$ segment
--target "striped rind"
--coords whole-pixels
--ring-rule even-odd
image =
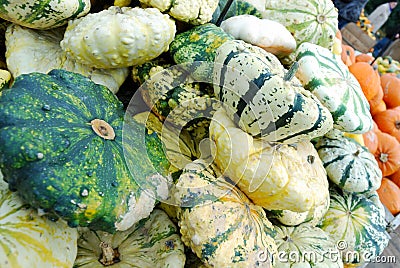
[[[369,105],[358,82],[338,56],[335,55],[327,49],[310,43],[303,43],[297,50],[297,54],[296,58],[299,64],[299,68],[296,74],[304,87],[315,95],[326,108],[331,112],[334,122],[334,127],[342,131],[350,133],[364,133],[368,131],[372,128],[372,117],[369,110]]]
[[[317,98],[302,88],[299,82],[294,78],[290,81],[284,81],[284,75],[286,71],[275,56],[257,47],[238,40],[226,42],[219,48],[215,59],[213,79],[214,91],[217,98],[226,105],[229,116],[245,131],[254,137],[262,137],[267,141],[291,143],[314,138],[323,135],[332,128],[332,117],[328,110],[321,104]]]
[[[342,258],[344,263],[360,263],[372,260],[381,254],[384,249],[388,244],[390,238],[386,230],[386,225],[385,216],[379,208],[370,200],[363,195],[353,193],[349,193],[341,190],[336,187],[331,187],[330,192],[331,203],[329,209],[324,218],[320,227],[329,234],[337,243],[341,241],[341,245],[347,245],[342,252]]]
[[[86,15],[89,11],[91,7],[91,1],[87,0],[46,0],[38,1],[27,0],[23,1],[1,1],[0,6],[0,17],[16,24],[30,28],[39,29],[46,29],[59,27],[67,23],[68,20]]]
[[[77,251],[77,242],[78,234],[76,229],[69,228],[64,222],[60,221],[54,222],[44,217],[39,216],[37,212],[21,201],[17,194],[8,190],[8,185],[3,180],[0,172],[0,267],[5,268],[36,267],[50,268],[55,267],[62,267],[67,268],[72,267]]]
[[[320,138],[315,146],[326,170],[328,175],[328,178],[342,189],[350,192],[363,193],[373,192],[380,187],[382,177],[382,173],[375,158],[366,147],[362,146],[352,139],[343,136],[341,137],[333,138],[324,137]]]

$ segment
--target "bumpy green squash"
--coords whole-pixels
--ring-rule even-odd
[[[219,175],[218,169],[202,160],[197,160],[186,166],[176,185],[174,196],[176,201],[180,206],[178,213],[179,224],[183,242],[192,249],[201,260],[209,267],[272,267],[277,252],[274,240],[275,232],[272,225],[266,217],[262,208],[251,203],[249,199],[225,177]]]
[[[336,242],[325,232],[320,228],[311,226],[307,224],[303,224],[296,227],[288,227],[281,225],[274,225],[277,234],[275,238],[277,245],[279,254],[277,259],[276,268],[301,267],[313,267],[340,268],[344,266],[339,252],[336,248]]]
[[[293,75],[296,70],[287,71],[280,63],[277,57],[262,49],[239,40],[225,42],[218,48],[215,60],[213,77],[214,81],[214,91],[217,98],[226,105],[228,114],[243,130],[255,137],[263,137],[266,141],[291,143],[314,138],[323,135],[331,129],[333,123],[331,114],[320,102],[317,98],[303,88],[300,83]]]
[[[309,43],[304,43],[298,47],[296,56],[299,66],[298,72],[296,74],[304,87],[306,89],[313,93],[331,113],[334,121],[334,127],[342,131],[352,133],[363,133],[369,131],[372,127],[372,117],[369,110],[369,105],[356,78],[350,73],[347,67],[338,56],[334,54],[329,50],[323,47]]]
[[[162,150],[162,145],[157,135],[148,133],[143,125],[132,121],[124,120],[123,104],[106,88],[94,83],[84,76],[63,70],[53,70],[47,74],[35,73],[18,76],[11,88],[3,90],[0,100],[0,152],[0,167],[11,190],[18,190],[18,194],[28,203],[35,207],[65,219],[70,226],[87,226],[96,230],[112,231],[117,230],[125,230],[139,220],[148,216],[155,206],[156,198],[162,199],[167,197],[168,193],[166,177],[169,165]],[[121,137],[124,129],[124,141]]]
[[[212,64],[214,61],[217,49],[224,43],[229,40],[235,39],[230,35],[226,33],[219,27],[210,23],[208,23],[203,25],[197,26],[189,30],[176,35],[170,46],[169,52],[176,64],[192,63],[195,62],[195,65],[189,65],[192,76],[200,81],[209,81],[210,77],[212,77]],[[206,62],[203,65],[202,62]]]
[[[0,267],[5,268],[28,267],[41,267],[45,268],[60,267],[68,268],[72,267],[77,251],[77,242],[78,234],[76,229],[69,228],[65,223],[60,221],[54,222],[44,217],[39,216],[37,212],[21,201],[17,194],[8,190],[8,185],[4,181],[0,172]]]
[[[13,24],[8,27],[6,33],[6,46],[7,50],[5,54],[7,62],[7,67],[14,77],[24,74],[35,72],[47,73],[53,69],[64,69],[68,71],[79,73],[89,78],[96,83],[103,85],[110,89],[113,93],[117,93],[120,87],[128,76],[129,72],[128,68],[100,69],[79,63],[74,60],[63,51],[60,46],[60,41],[63,39],[65,28],[63,27],[47,30],[36,30],[27,28]]]
[[[156,267],[166,267],[177,268],[184,267],[185,261],[184,247],[179,235],[176,227],[162,210],[155,209],[149,217],[140,221],[125,231],[112,234],[100,231],[92,231],[87,228],[81,228],[78,243],[78,250],[77,257],[74,264],[75,268],[82,267],[84,268],[109,266],[114,268],[133,267],[147,268]]]
[[[359,263],[368,262],[373,260],[380,255],[389,242],[389,236],[386,230],[386,225],[385,216],[381,209],[375,205],[375,202],[360,194],[350,193],[343,191],[336,187],[332,187],[330,191],[331,205],[321,224],[321,228],[328,233],[336,242],[341,252],[343,263]]]
[[[338,29],[338,13],[332,1],[328,0],[301,0],[303,1],[295,0],[268,0],[265,4],[265,9],[262,13],[264,18],[276,21],[284,25],[293,35],[296,40],[298,46],[305,42],[308,42],[319,45],[328,49],[332,48],[335,35]],[[286,64],[291,64],[295,59],[295,53],[294,53],[282,60]]]
[[[362,146],[353,139],[340,135],[334,137],[332,136],[328,137],[326,136],[319,139],[315,146],[326,170],[328,175],[328,178],[339,187],[349,192],[363,193],[372,192],[378,189],[380,186],[382,178],[382,173],[374,156],[366,147]]]
[[[68,20],[82,16],[89,12],[91,5],[91,1],[87,0],[47,0],[43,1],[23,0],[18,1],[0,1],[0,17],[4,19],[20,25],[25,26],[30,28],[41,29],[53,28],[61,26],[67,23]]]

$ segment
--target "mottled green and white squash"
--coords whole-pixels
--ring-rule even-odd
[[[364,133],[368,131],[372,128],[372,117],[369,110],[369,105],[356,78],[350,73],[347,67],[338,56],[334,54],[329,50],[320,46],[309,43],[303,43],[297,50],[297,59],[299,66],[296,76],[301,82],[304,88],[312,92],[331,113],[334,120],[334,127],[342,131],[350,133]]]
[[[255,137],[263,137],[265,141],[291,143],[297,142],[301,140],[308,140],[323,135],[331,129],[333,124],[332,117],[328,110],[321,104],[319,100],[308,91],[302,88],[301,84],[294,76],[295,69],[287,71],[280,63],[277,57],[256,46],[251,45],[239,40],[226,42],[218,48],[215,60],[213,79],[214,91],[217,98],[226,105],[228,114],[243,130]]]
[[[265,9],[262,13],[264,18],[276,21],[284,25],[293,35],[298,46],[305,42],[316,44],[329,49],[333,46],[335,34],[338,30],[338,13],[332,1],[328,0],[305,0],[301,1],[297,0],[266,0]],[[295,55],[293,52],[290,56],[283,59],[284,64],[291,64],[295,59]]]
[[[249,14],[247,15],[252,15],[258,18],[262,18],[262,15],[256,7],[252,4],[246,1],[238,0],[233,0],[233,1],[229,9],[223,19],[224,20],[228,19],[228,18],[240,15]],[[215,11],[213,15],[211,22],[215,24],[220,16],[222,11],[227,3],[227,0],[219,0],[218,6]]]
[[[10,81],[11,81],[12,76],[10,72],[8,70],[0,69],[0,93],[3,88],[8,86]]]
[[[382,173],[376,160],[373,154],[371,154],[367,148],[361,145],[353,139],[343,136],[334,137],[321,137],[318,141],[315,146],[326,170],[328,175],[328,178],[342,189],[349,192],[362,193],[372,192],[378,189],[380,186],[382,178]]]
[[[228,178],[219,175],[219,171],[213,166],[208,164],[202,160],[197,160],[186,166],[176,185],[174,197],[180,206],[178,213],[179,224],[183,242],[192,249],[201,260],[209,267],[272,267],[276,252],[276,245],[274,239],[275,232],[272,225],[267,218],[262,208],[253,204],[239,189],[234,186]],[[259,256],[263,253],[267,260],[262,261]]]
[[[344,266],[339,252],[336,247],[336,242],[329,235],[320,228],[311,226],[307,224],[303,224],[296,227],[288,227],[281,225],[276,225],[274,226],[277,233],[275,240],[277,244],[279,255],[277,262],[274,267],[279,268],[302,267],[310,267],[341,268]]]
[[[38,29],[45,29],[58,27],[66,24],[69,20],[86,15],[89,11],[91,7],[91,1],[87,0],[47,0],[43,1],[23,0],[14,1],[1,1],[0,6],[0,17],[4,19],[26,27]]]
[[[2,175],[0,172],[0,267],[5,268],[28,267],[41,267],[45,268],[60,267],[68,268],[72,267],[77,251],[77,242],[78,235],[77,230],[69,227],[62,221],[54,222],[44,217],[39,216],[37,212],[22,202],[16,193],[9,191],[7,183],[3,181]]]
[[[158,8],[162,12],[168,12],[168,14],[177,20],[187,22],[191,24],[196,25],[204,24],[210,21],[214,12],[218,6],[219,0],[178,0],[180,1],[172,0],[140,0],[140,2],[153,7]]]
[[[336,187],[330,188],[330,196],[331,200],[330,207],[324,218],[320,227],[329,234],[337,242],[342,254],[342,259],[344,263],[361,263],[370,261],[380,255],[389,242],[389,236],[386,230],[385,214],[382,213],[381,209],[376,206],[374,202],[363,195],[359,194],[345,192]]]
[[[158,10],[154,8],[143,9],[138,7],[132,8],[111,6],[111,7],[98,13],[91,13],[84,17],[70,21],[60,44],[62,48],[70,56],[79,62],[98,68],[114,68],[127,67],[140,64],[155,58],[168,50],[170,44],[175,36],[176,28],[175,23],[167,14],[163,14]]]
[[[212,85],[207,83],[198,83],[185,71],[178,67],[171,64],[160,62],[156,61],[152,61],[133,68],[133,74],[134,80],[141,82],[140,92],[147,106],[162,119],[174,124],[178,127],[181,128],[189,124],[193,121],[202,118],[211,118],[213,113],[218,105],[218,101],[214,98]]]
[[[59,28],[48,30],[36,30],[23,27],[14,24],[9,26],[6,32],[6,46],[7,50],[5,54],[8,68],[14,77],[24,74],[35,72],[46,73],[53,69],[64,69],[68,71],[79,73],[89,78],[96,83],[103,85],[110,89],[113,93],[117,93],[120,87],[128,76],[129,72],[128,68],[100,69],[91,67],[77,62],[67,55],[60,47],[60,42],[63,38],[65,28]]]
[[[233,121],[229,119],[224,109],[219,109],[215,114],[210,126],[210,137],[215,143],[216,148],[214,153],[216,165],[222,170],[224,175],[228,177],[237,184],[240,189],[256,204],[270,210],[290,210],[294,212],[311,212],[318,206],[325,204],[328,194],[328,183],[326,172],[318,155],[311,142],[305,141],[295,144],[273,144],[261,139],[255,139],[236,126]]]
[[[74,266],[76,268],[81,267],[85,268],[109,266],[114,268],[131,267],[149,268],[152,267],[184,267],[185,261],[184,247],[180,237],[179,232],[174,224],[162,210],[155,209],[148,218],[142,220],[125,231],[120,231],[113,234],[100,231],[92,231],[87,228],[80,228],[80,237],[78,241],[78,251]]]
[[[169,52],[176,64],[188,64],[189,70],[191,74],[198,82],[203,81],[209,81],[212,76],[213,63],[216,55],[216,51],[224,42],[235,39],[230,35],[226,33],[219,27],[210,23],[208,23],[203,25],[197,26],[187,31],[177,34],[175,38],[171,43]],[[194,65],[190,65],[190,63],[195,63]]]
[[[3,90],[0,99],[0,155],[0,167],[11,190],[17,190],[19,194],[27,203],[48,213],[65,219],[71,227],[83,226],[106,231],[125,230],[141,219],[148,217],[155,205],[156,199],[161,200],[166,198],[168,194],[167,180],[169,164],[162,149],[162,143],[155,133],[149,133],[142,124],[124,118],[123,105],[109,90],[81,75],[63,70],[54,70],[47,74],[35,73],[21,75],[15,79],[12,88]]]

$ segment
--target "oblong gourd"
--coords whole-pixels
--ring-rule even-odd
[[[147,132],[145,126],[133,121],[124,120],[123,104],[109,90],[81,75],[63,70],[54,70],[46,74],[36,73],[20,75],[14,82],[11,88],[3,90],[0,99],[0,154],[0,167],[10,188],[18,193],[27,203],[48,213],[65,219],[71,227],[86,226],[96,230],[113,231],[127,229],[136,222],[148,216],[155,206],[156,199],[163,200],[168,196],[167,180],[169,164],[162,150],[162,144],[156,134]]]
[[[277,253],[274,238],[274,232],[272,224],[268,221],[262,208],[251,203],[245,195],[226,178],[219,176],[218,171],[213,165],[209,165],[202,160],[197,160],[186,166],[176,185],[174,196],[176,201],[180,206],[178,213],[179,224],[181,228],[182,240],[207,266],[214,267],[272,267],[274,260],[273,256]],[[259,259],[262,253],[266,260]]]
[[[68,71],[79,73],[89,78],[94,82],[105,86],[114,93],[117,93],[120,87],[129,75],[129,68],[100,69],[76,62],[63,51],[60,46],[60,42],[63,38],[65,28],[59,28],[48,30],[36,30],[27,28],[12,24],[7,28],[6,35],[6,46],[7,50],[5,54],[8,68],[14,77],[34,72],[47,73],[53,69],[64,69]]]
[[[177,229],[165,213],[159,209],[155,209],[148,218],[142,220],[125,231],[119,231],[114,234],[101,231],[93,231],[87,228],[80,228],[80,236],[78,240],[78,250],[76,259],[74,265],[76,268],[80,267],[84,268],[110,266],[114,268],[131,267],[175,267],[179,268],[184,267],[185,261],[184,247]]]
[[[115,68],[126,67],[141,64],[157,57],[167,50],[175,35],[176,29],[175,23],[171,20],[169,16],[154,8],[143,9],[138,7],[132,8],[111,6],[111,7],[98,13],[91,13],[84,17],[70,21],[60,44],[62,48],[70,56],[79,62],[98,68]]]
[[[91,0],[52,0],[42,1],[20,0],[18,1],[2,1],[0,11],[0,17],[16,24],[35,29],[46,29],[59,27],[67,23],[69,20],[86,15],[89,11],[91,7]]]
[[[296,74],[304,88],[312,92],[331,113],[334,121],[334,127],[344,132],[361,134],[369,131],[372,127],[372,117],[369,110],[369,105],[356,78],[350,73],[339,57],[335,55],[327,49],[323,47],[309,43],[302,43],[296,51],[297,54],[296,58],[299,64],[299,68]]]
[[[289,72],[283,68],[277,57],[258,47],[247,44],[239,39],[226,42],[218,48],[214,66],[214,91],[216,96],[227,108],[228,115],[245,131],[255,137],[263,137],[266,141],[291,143],[303,140],[309,140],[324,134],[332,128],[332,118],[328,110],[309,92],[304,90],[296,78],[290,75],[296,70]]]
[[[37,211],[30,207],[19,198],[17,194],[10,191],[6,182],[4,182],[2,174],[0,172],[0,266],[3,268],[26,267],[42,267],[46,268],[59,267],[72,267],[77,251],[77,242],[78,234],[77,230],[69,227],[62,221],[53,222],[45,217],[38,215]]]

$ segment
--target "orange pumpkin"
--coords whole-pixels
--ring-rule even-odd
[[[400,211],[400,189],[394,182],[389,179],[384,177],[382,180],[380,188],[377,190],[380,200],[388,209],[393,215],[397,215]]]
[[[384,94],[382,88],[379,86],[377,94],[370,100],[368,101],[370,106],[370,111],[373,110],[375,111],[373,112],[377,112],[377,107],[379,111],[379,107],[376,106],[380,105],[383,100],[383,96]],[[385,110],[386,108],[386,103],[385,105]]]
[[[335,35],[335,37],[339,39],[341,42],[342,40],[342,35],[340,30],[338,30]]]
[[[350,46],[348,45],[342,44],[342,51],[341,58],[344,63],[348,66],[353,65],[351,64],[355,63],[355,53],[354,49]]]
[[[394,75],[390,74],[383,74],[381,77],[381,84],[383,91],[384,94],[383,99],[385,102],[388,108],[393,108],[399,106],[400,106],[400,79],[398,78]]]
[[[358,62],[349,66],[349,71],[355,76],[359,83],[365,96],[368,101],[372,99],[377,95],[379,90],[381,86],[380,75],[376,69],[365,62]]]
[[[400,167],[400,144],[396,138],[384,132],[376,132],[378,140],[378,146],[376,151],[374,155],[382,172],[382,176],[385,177],[389,176],[397,171]]]
[[[366,63],[371,64],[374,60],[375,58],[372,56],[368,54],[363,53],[358,55],[355,58],[355,62],[368,62]]]
[[[386,110],[386,104],[382,99],[378,104],[374,106],[370,104],[370,112],[373,117],[375,115]]]
[[[378,113],[373,116],[373,118],[376,123],[381,131],[385,132],[393,136],[399,141],[400,141],[400,106],[397,107],[392,109],[388,109],[384,111]]]
[[[389,179],[395,183],[396,185],[400,187],[400,170],[399,168],[396,172],[389,176]]]
[[[369,131],[361,135],[363,135],[364,144],[368,149],[371,154],[375,154],[376,151],[378,146],[378,139],[376,134],[374,130],[373,129]]]

